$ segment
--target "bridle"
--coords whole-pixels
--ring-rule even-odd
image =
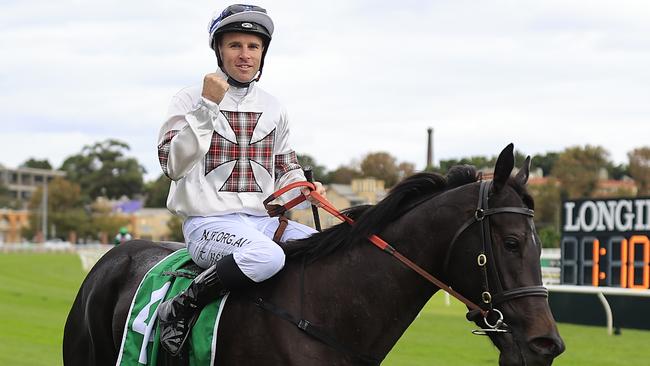
[[[525,215],[531,223],[531,228],[534,228],[532,221],[534,214],[533,210],[521,207],[507,207],[489,208],[488,203],[489,193],[492,186],[492,181],[480,181],[479,196],[477,207],[472,217],[467,220],[458,230],[454,236],[448,248],[443,268],[443,273],[447,273],[448,268],[455,245],[461,235],[475,223],[480,224],[481,242],[481,250],[478,254],[476,261],[481,273],[482,289],[480,310],[476,309],[470,310],[466,316],[468,320],[475,321],[478,316],[482,316],[487,328],[472,331],[478,335],[485,335],[489,333],[503,333],[510,332],[510,328],[504,321],[503,314],[496,306],[515,299],[529,296],[548,297],[548,290],[542,286],[528,286],[504,290],[497,268],[496,257],[493,252],[493,246],[490,228],[489,217],[496,214],[511,213]],[[492,268],[494,282],[490,283],[489,269]],[[487,319],[497,317],[493,322]]]
[[[533,210],[521,207],[502,207],[489,209],[488,204],[489,193],[492,186],[492,181],[481,181],[477,208],[472,216],[458,229],[449,246],[444,263],[443,273],[447,273],[449,263],[454,246],[461,235],[475,223],[479,223],[481,227],[481,234],[482,250],[477,256],[477,263],[482,273],[482,284],[481,305],[476,304],[444,283],[404,256],[392,246],[376,235],[369,235],[368,240],[374,245],[392,256],[433,284],[461,301],[470,309],[466,316],[468,320],[475,321],[479,316],[483,317],[486,328],[473,331],[474,334],[483,335],[490,333],[506,333],[512,331],[504,321],[503,313],[494,306],[519,298],[531,296],[542,297],[548,297],[548,290],[542,286],[528,286],[504,290],[498,275],[496,259],[493,254],[489,220],[489,216],[505,213],[513,213],[528,216],[533,229],[532,217],[535,215]],[[328,201],[315,191],[315,187],[312,183],[304,181],[292,183],[273,193],[263,202],[270,216],[274,217],[282,214],[306,199],[305,195],[301,194],[284,205],[271,205],[270,202],[292,189],[299,187],[307,187],[311,189],[310,196],[320,203],[320,207],[337,218],[352,225],[354,221],[339,211]],[[488,264],[494,270],[494,291],[490,285]],[[494,321],[487,320],[495,317]]]

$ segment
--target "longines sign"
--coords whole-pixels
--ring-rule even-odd
[[[564,201],[562,209],[562,283],[571,284],[601,286],[610,286],[649,289],[650,283],[650,197],[629,199],[589,199]]]

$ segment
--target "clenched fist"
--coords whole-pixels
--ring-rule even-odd
[[[221,102],[226,92],[229,88],[227,81],[222,78],[216,73],[212,73],[205,75],[203,83],[202,96],[207,99],[218,104]]]

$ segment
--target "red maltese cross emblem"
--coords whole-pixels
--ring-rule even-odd
[[[225,117],[236,137],[236,141],[232,141],[216,132],[213,133],[210,147],[205,157],[205,171],[206,175],[216,168],[228,162],[237,161],[228,178],[219,191],[236,192],[262,192],[254,173],[251,164],[257,164],[265,169],[271,175],[273,167],[273,149],[275,129],[259,140],[253,142],[253,134],[262,113],[221,111]]]

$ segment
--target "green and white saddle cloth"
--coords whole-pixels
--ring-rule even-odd
[[[196,274],[182,269],[183,266],[192,261],[187,249],[183,248],[167,256],[147,272],[139,286],[129,311],[119,354],[116,366],[156,365],[158,352],[165,352],[161,348],[159,342],[159,332],[157,318],[157,308],[164,301],[173,297],[188,287]],[[184,347],[189,347],[189,360],[191,366],[204,366],[213,365],[216,351],[216,344],[217,326],[228,295],[226,294],[223,298],[216,300],[204,308],[192,330],[189,340]],[[187,277],[174,275],[174,273],[186,274]]]

